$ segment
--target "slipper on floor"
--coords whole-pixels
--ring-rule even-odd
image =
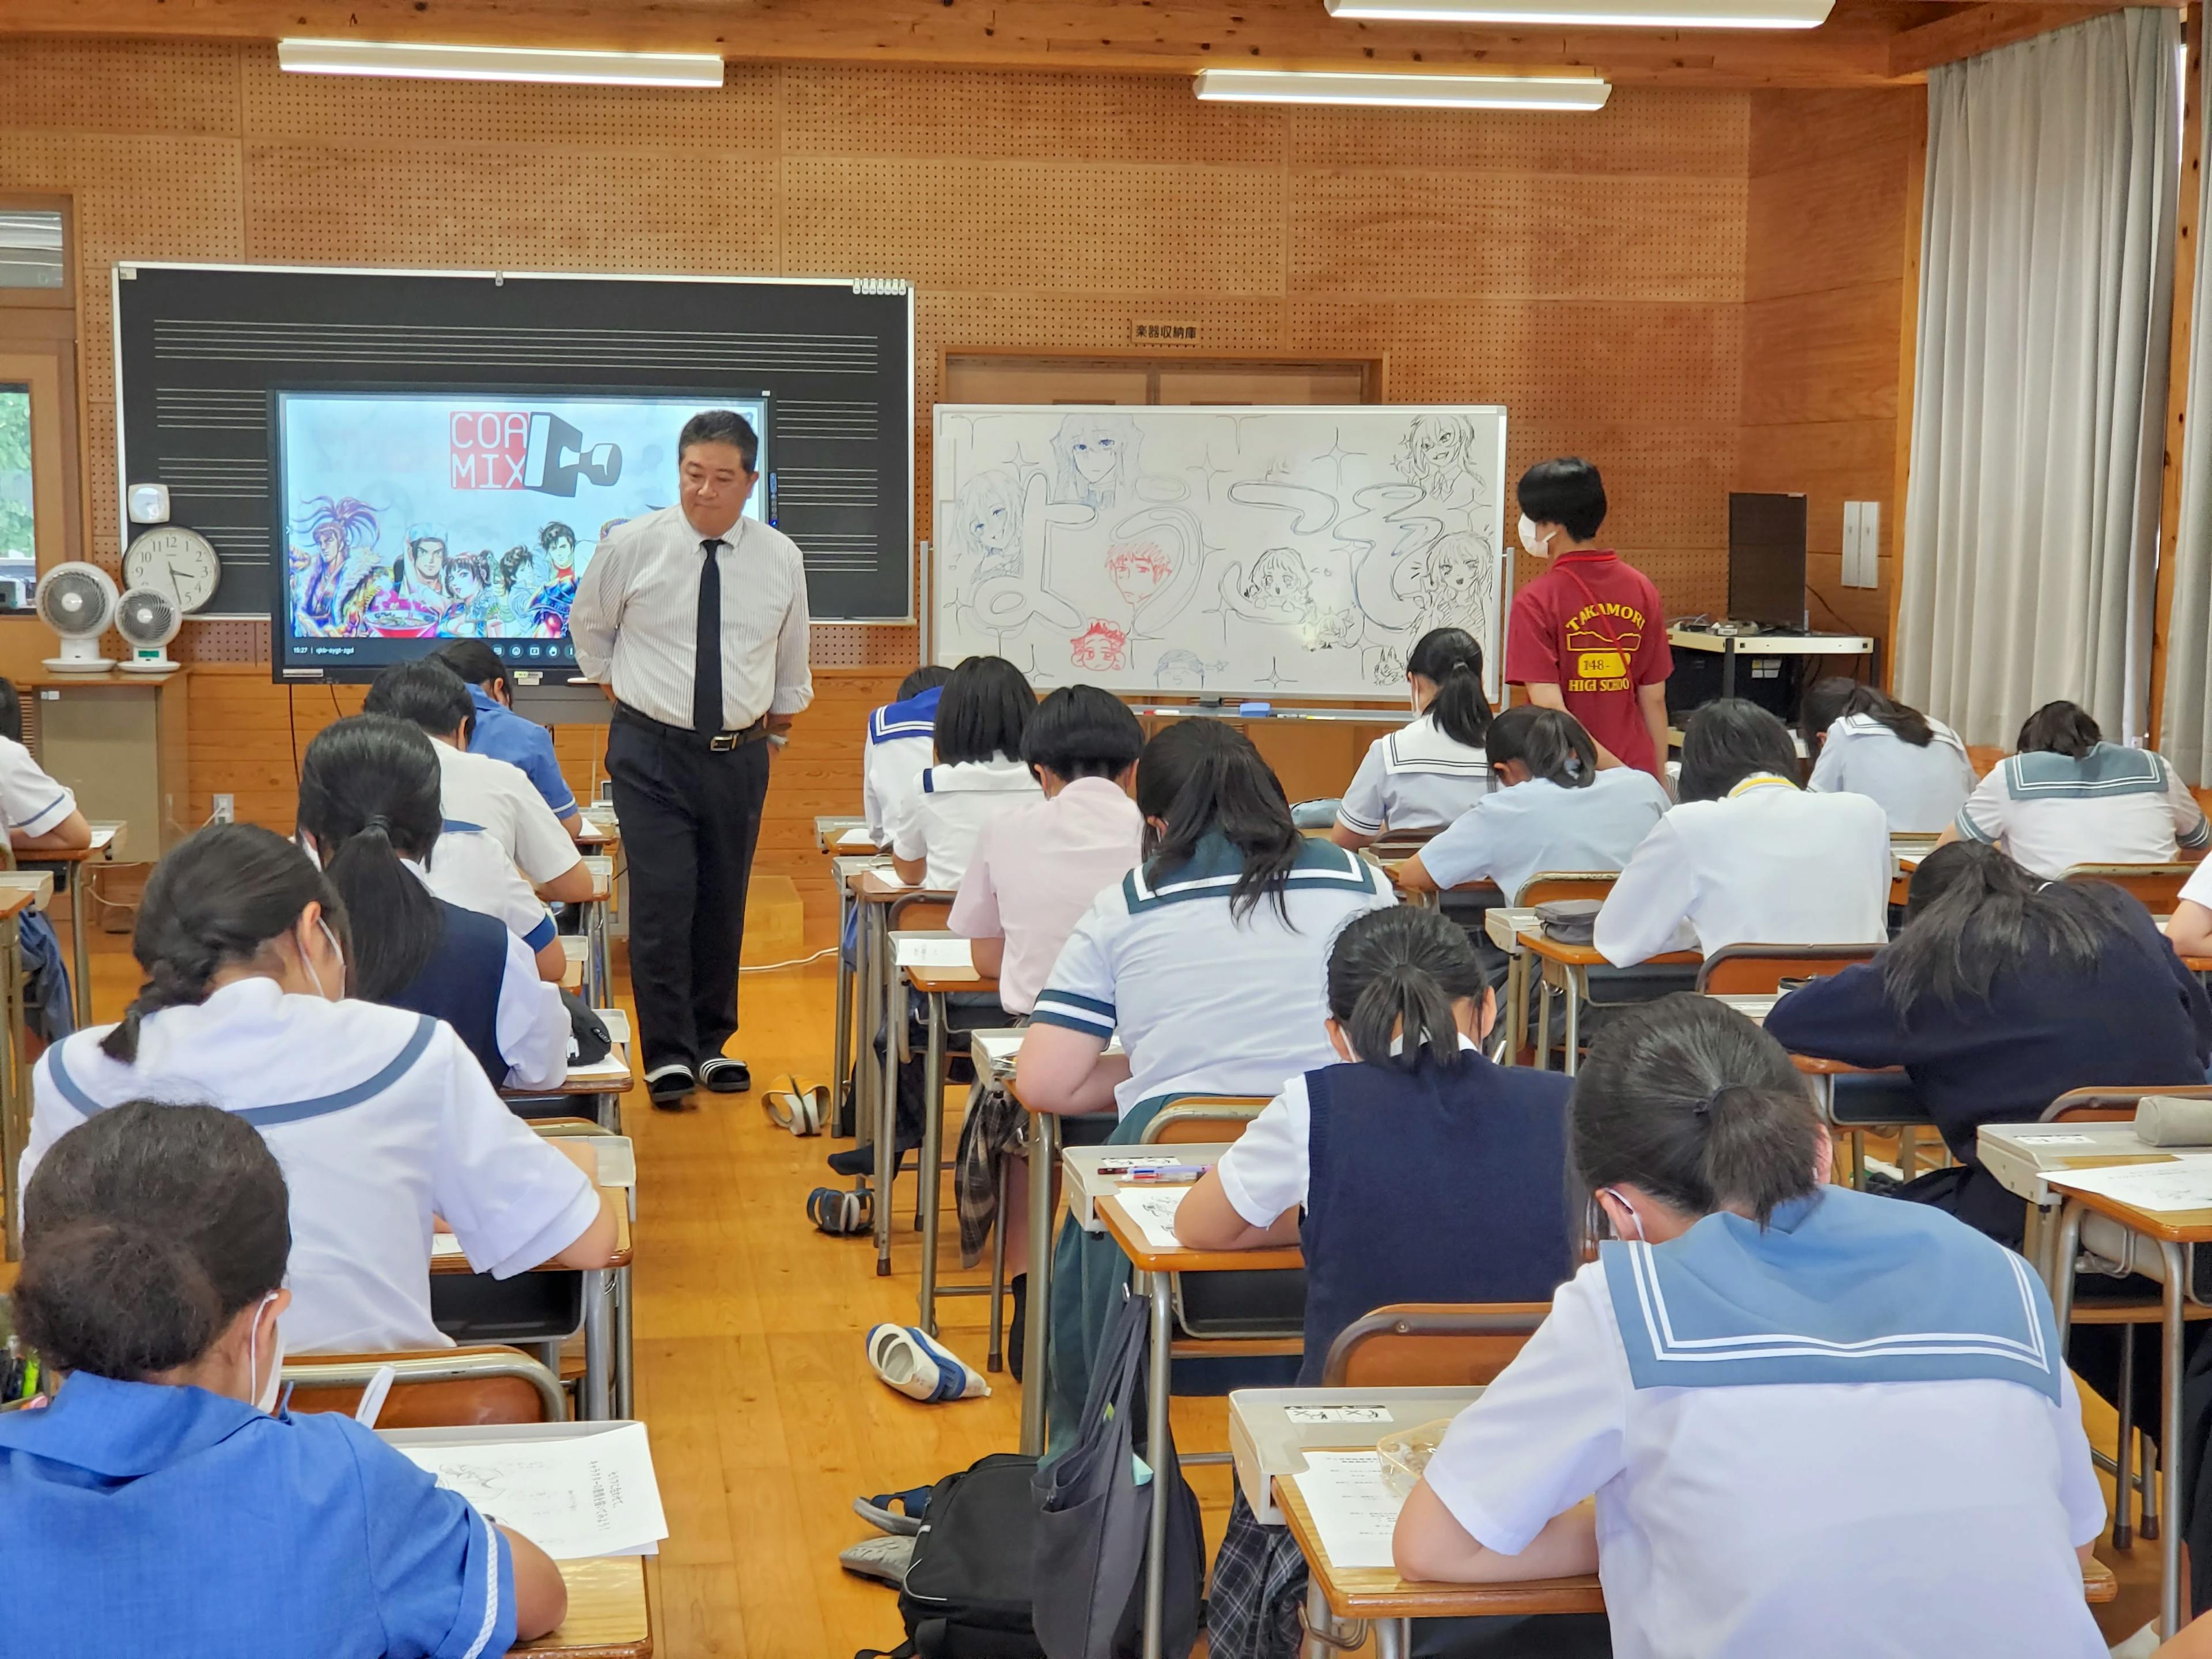
[[[886,1384],[912,1398],[928,1403],[988,1396],[991,1392],[982,1375],[964,1364],[957,1356],[917,1328],[884,1323],[872,1328],[866,1337],[866,1350],[871,1367]]]
[[[904,1536],[919,1535],[932,1488],[921,1486],[912,1489],[854,1499],[853,1511],[886,1534]]]
[[[839,1564],[846,1571],[902,1589],[915,1545],[911,1536],[881,1535],[863,1540],[839,1553]]]
[[[835,1237],[850,1237],[871,1231],[872,1223],[872,1198],[868,1192],[825,1187],[811,1189],[806,1202],[806,1212],[818,1230]]]
[[[792,1076],[786,1089],[769,1091],[763,1097],[763,1103],[772,1122],[799,1138],[822,1134],[830,1109],[830,1091],[822,1085],[803,1090]]]

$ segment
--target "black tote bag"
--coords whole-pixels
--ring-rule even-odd
[[[1039,1510],[1034,1549],[1034,1629],[1048,1659],[1131,1659],[1140,1651],[1146,1548],[1152,1504],[1164,1492],[1168,1504],[1163,1652],[1167,1659],[1188,1659],[1199,1632],[1204,1567],[1203,1540],[1196,1497],[1181,1474],[1171,1435],[1157,1449],[1141,1444],[1147,1419],[1145,1381],[1150,1309],[1146,1299],[1126,1298],[1097,1357],[1075,1443],[1062,1457],[1039,1469],[1033,1484]],[[1134,1459],[1142,1454],[1153,1478],[1139,1485]]]

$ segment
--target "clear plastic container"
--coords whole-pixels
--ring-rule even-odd
[[[1410,1496],[1453,1419],[1443,1418],[1383,1437],[1377,1443],[1382,1480],[1388,1490],[1401,1499]]]

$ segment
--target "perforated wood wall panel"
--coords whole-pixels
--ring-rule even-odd
[[[1510,468],[1558,452],[1586,453],[1606,468],[1620,546],[1657,577],[1671,611],[1717,604],[1743,393],[1748,95],[1625,89],[1589,118],[1200,106],[1179,79],[733,65],[720,94],[332,80],[280,76],[267,47],[14,40],[0,44],[0,186],[72,192],[78,198],[90,505],[96,551],[115,551],[107,265],[120,258],[590,270],[902,276],[917,283],[917,524],[927,526],[929,408],[945,349],[1124,349],[1140,313],[1200,324],[1206,354],[1386,355],[1391,399],[1504,401],[1512,411]],[[813,646],[843,700],[865,700],[918,656],[914,629],[823,628]],[[225,708],[283,696],[244,667],[266,659],[265,628],[194,624],[180,649],[239,665]],[[193,751],[197,793],[232,764],[282,778],[289,732],[283,718],[239,726],[234,762],[213,729]],[[858,774],[847,758],[795,793],[780,785],[772,813],[856,805]],[[798,817],[770,823],[763,845],[811,882],[813,863]],[[581,769],[593,741],[581,728],[561,737]]]

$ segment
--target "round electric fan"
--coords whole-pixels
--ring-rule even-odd
[[[98,653],[100,637],[115,617],[118,601],[117,585],[103,568],[85,562],[69,562],[52,567],[39,579],[34,602],[38,616],[60,636],[60,656],[44,660],[46,669],[57,673],[100,673],[113,665]]]
[[[164,588],[136,586],[122,593],[114,626],[131,650],[131,655],[118,665],[127,672],[165,673],[179,666],[167,653],[166,646],[177,636],[183,615],[174,596]]]

